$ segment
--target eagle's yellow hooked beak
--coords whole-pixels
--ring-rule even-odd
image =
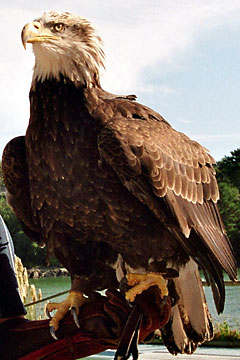
[[[51,40],[56,40],[60,39],[60,37],[52,34],[50,30],[43,27],[40,22],[36,21],[29,23],[24,26],[21,35],[21,37],[24,48],[26,49],[26,43],[45,42]]]

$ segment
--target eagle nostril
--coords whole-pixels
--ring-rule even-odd
[[[39,30],[40,28],[40,24],[38,22],[34,22],[33,25],[35,29]]]

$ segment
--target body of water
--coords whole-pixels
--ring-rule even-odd
[[[30,284],[34,284],[36,288],[36,289],[40,288],[42,292],[42,297],[45,298],[53,295],[59,293],[69,290],[70,290],[71,285],[71,281],[70,277],[48,277],[44,278],[34,279],[29,279]],[[36,315],[37,319],[42,318],[46,318],[45,313],[45,307],[47,302],[43,302],[36,305],[35,304],[36,310]],[[60,302],[66,299],[67,295],[68,294],[66,294],[54,298],[48,301],[51,302]]]

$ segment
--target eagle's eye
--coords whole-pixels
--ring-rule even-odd
[[[54,25],[54,30],[58,32],[62,32],[63,31],[65,27],[63,23],[58,23]]]

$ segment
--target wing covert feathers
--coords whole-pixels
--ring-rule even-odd
[[[161,222],[164,218],[164,213],[170,210],[173,218],[172,225],[177,223],[183,236],[176,236],[190,255],[200,264],[207,264],[213,269],[218,262],[232,279],[236,279],[236,266],[231,246],[224,229],[216,204],[219,198],[219,192],[215,175],[214,160],[205,148],[196,142],[191,140],[185,135],[176,131],[160,117],[156,119],[156,112],[152,118],[151,113],[143,119],[137,119],[115,118],[108,122],[99,137],[99,151],[108,164],[112,166],[122,182],[129,190],[153,211]],[[204,260],[206,252],[211,253],[212,260]],[[176,232],[176,226],[170,230]]]
[[[168,190],[172,190],[175,195],[180,196],[190,202],[202,204],[204,200],[211,200],[216,203],[219,198],[219,194],[213,166],[214,160],[207,151],[206,149],[196,142],[191,140],[185,135],[176,131],[168,124],[162,121],[145,121],[134,119],[134,121],[119,118],[108,123],[100,136],[99,149],[109,152],[108,160],[113,161],[117,159],[123,163],[121,148],[125,156],[129,166],[135,175],[142,173],[147,176],[149,181],[156,196],[161,197],[165,196]],[[116,139],[110,139],[114,135]]]
[[[9,204],[13,209],[16,215],[21,222],[24,231],[32,240],[37,242],[41,247],[44,243],[39,226],[37,224],[32,211],[31,205],[29,185],[28,170],[25,151],[25,136],[18,136],[20,137],[13,138],[4,148],[2,159],[2,166],[4,182],[7,189],[7,199]]]

